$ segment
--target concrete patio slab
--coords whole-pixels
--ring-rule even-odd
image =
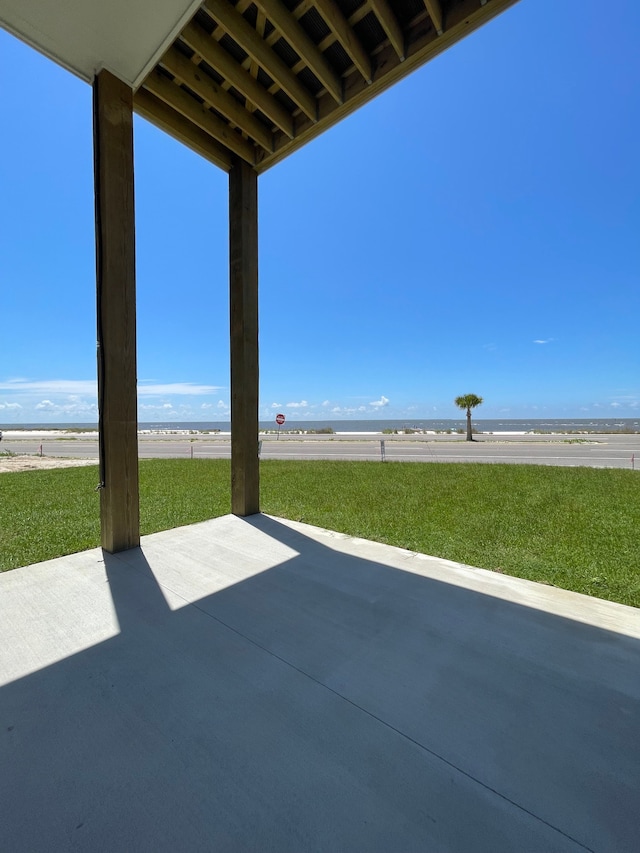
[[[636,851],[640,826],[640,610],[262,515],[242,520],[231,516],[142,538],[142,548],[111,556],[97,549],[0,575],[0,847],[9,851],[91,850],[120,851],[489,851]]]

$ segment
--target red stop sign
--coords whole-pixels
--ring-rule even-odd
[[[281,413],[278,413],[275,420],[278,425],[283,425],[285,422],[285,415]]]

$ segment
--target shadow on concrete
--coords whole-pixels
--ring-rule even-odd
[[[195,602],[172,610],[143,549],[103,558],[121,634],[0,689],[0,850],[15,851],[65,850],[448,851],[636,850],[639,824],[637,798],[640,758],[640,643],[630,638],[339,552],[263,515],[237,523],[289,546],[298,556]]]

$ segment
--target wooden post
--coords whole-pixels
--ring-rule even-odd
[[[110,553],[138,546],[140,542],[137,430],[136,307],[135,282],[135,242],[132,90],[108,71],[104,70],[95,77],[93,90],[95,208],[96,232],[99,438],[101,493],[100,506],[102,547]]]
[[[257,173],[252,167],[236,157],[230,172],[229,193],[230,277],[231,410],[231,474],[232,512],[241,517],[259,512],[258,398],[259,377],[258,354],[258,239],[257,216]]]

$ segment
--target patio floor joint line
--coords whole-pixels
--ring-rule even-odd
[[[573,836],[531,811],[525,807],[471,774],[441,755],[370,711],[281,656],[269,649],[218,617],[210,613],[196,603],[189,601],[169,586],[158,582],[160,587],[166,589],[206,616],[237,635],[258,649],[264,652],[349,704],[353,707],[392,731],[449,767],[503,800],[579,846],[588,853],[598,853],[594,849],[589,847]]]

